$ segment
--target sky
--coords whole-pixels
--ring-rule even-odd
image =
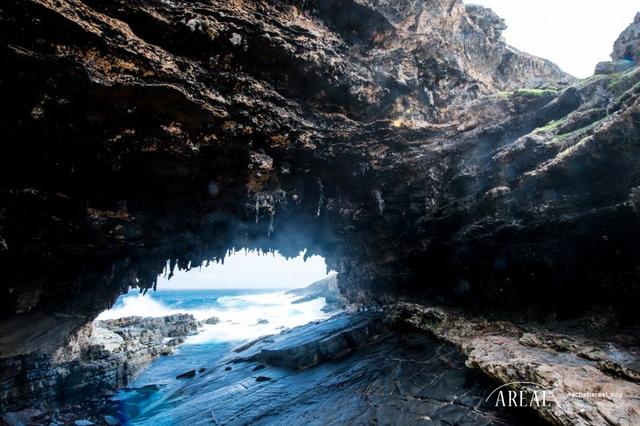
[[[250,289],[279,289],[304,287],[327,276],[326,265],[323,257],[317,256],[312,256],[303,261],[303,252],[297,257],[288,260],[278,253],[272,254],[260,254],[256,252],[248,252],[243,250],[229,255],[225,258],[224,264],[212,263],[207,267],[195,268],[189,271],[174,271],[174,276],[169,280],[163,276],[159,277],[157,286],[158,290],[193,289],[227,289],[231,288]]]
[[[490,8],[505,20],[509,28],[503,34],[507,42],[518,49],[553,61],[568,73],[580,78],[591,76],[597,62],[610,60],[613,43],[624,29],[633,22],[634,16],[640,9],[640,1],[634,0],[465,0],[469,4],[479,4]]]

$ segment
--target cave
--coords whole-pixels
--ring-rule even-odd
[[[0,7],[0,84],[2,95],[0,178],[0,410],[4,422],[27,409],[46,413],[102,391],[83,389],[87,364],[112,396],[144,368],[142,363],[124,368],[88,340],[92,322],[127,292],[155,293],[159,278],[225,261],[235,249],[278,254],[285,258],[320,256],[337,276],[339,295],[349,316],[309,326],[312,342],[293,336],[318,353],[283,355],[281,342],[260,342],[237,360],[312,376],[320,360],[385,388],[381,377],[353,369],[368,362],[395,372],[394,359],[441,360],[415,374],[452,374],[450,393],[429,393],[427,398],[447,400],[459,385],[474,398],[501,384],[514,383],[513,392],[553,384],[562,397],[551,407],[527,410],[526,419],[490,411],[447,414],[438,419],[479,425],[492,416],[507,423],[632,424],[640,421],[636,400],[640,360],[637,306],[640,302],[640,73],[638,60],[640,13],[615,43],[611,62],[599,63],[594,76],[578,80],[550,61],[511,48],[502,36],[506,23],[489,9],[455,0],[234,1],[8,0]],[[403,403],[385,395],[362,418],[385,422],[410,398],[405,425],[442,412],[416,403],[421,395],[409,392]],[[209,419],[187,403],[178,422],[230,422],[229,401],[221,400]],[[203,389],[216,392],[214,382],[229,366],[192,373]],[[601,392],[626,395],[619,400],[575,398],[575,392]],[[250,406],[261,390],[253,385],[243,398]],[[357,423],[363,419],[335,416],[329,424]],[[266,372],[257,383],[282,389]],[[323,408],[343,402],[333,392]],[[146,421],[158,423],[163,413],[151,413]],[[301,421],[283,414],[275,423]],[[163,354],[158,350],[145,356],[145,362]],[[297,376],[283,372],[282,385]],[[192,405],[205,398],[194,390]],[[178,320],[183,333],[193,327]],[[246,422],[266,421],[256,414]]]

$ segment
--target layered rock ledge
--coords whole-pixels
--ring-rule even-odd
[[[547,405],[531,405],[550,424],[564,425],[637,425],[640,421],[640,341],[637,327],[611,334],[611,328],[606,325],[607,314],[599,312],[592,317],[573,322],[517,325],[508,321],[490,320],[440,308],[403,303],[391,308],[397,321],[428,332],[445,342],[453,344],[467,357],[466,365],[479,370],[502,383],[509,385],[508,389],[523,391],[530,395],[535,389],[549,390],[553,400]]]

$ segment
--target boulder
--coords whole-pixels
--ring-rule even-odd
[[[221,320],[217,317],[213,316],[213,317],[208,318],[205,320],[205,324],[212,325],[218,324],[220,321]]]
[[[40,410],[32,408],[28,408],[23,410],[15,412],[6,412],[0,415],[0,419],[9,426],[24,426],[31,423],[32,419],[43,414]]]
[[[613,61],[608,61],[600,62],[596,65],[594,73],[597,74],[613,74],[623,72],[630,69],[634,67],[634,61],[626,59],[620,59]]]

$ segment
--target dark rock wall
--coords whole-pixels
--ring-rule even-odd
[[[57,346],[37,339],[44,323],[66,319],[64,337],[106,308],[131,284],[150,289],[166,265],[183,269],[223,258],[229,248],[275,249],[292,256],[302,249],[325,256],[330,267],[340,272],[340,286],[351,301],[369,303],[406,297],[458,304],[473,308],[571,313],[598,304],[613,304],[630,319],[638,296],[638,273],[639,101],[637,68],[577,82],[550,62],[514,50],[502,41],[503,21],[485,8],[463,5],[461,1],[151,1],[6,1],[0,9],[0,28],[3,154],[0,159],[0,260],[4,276],[1,287],[0,355],[32,352]],[[10,324],[28,324],[20,337],[10,332]]]

